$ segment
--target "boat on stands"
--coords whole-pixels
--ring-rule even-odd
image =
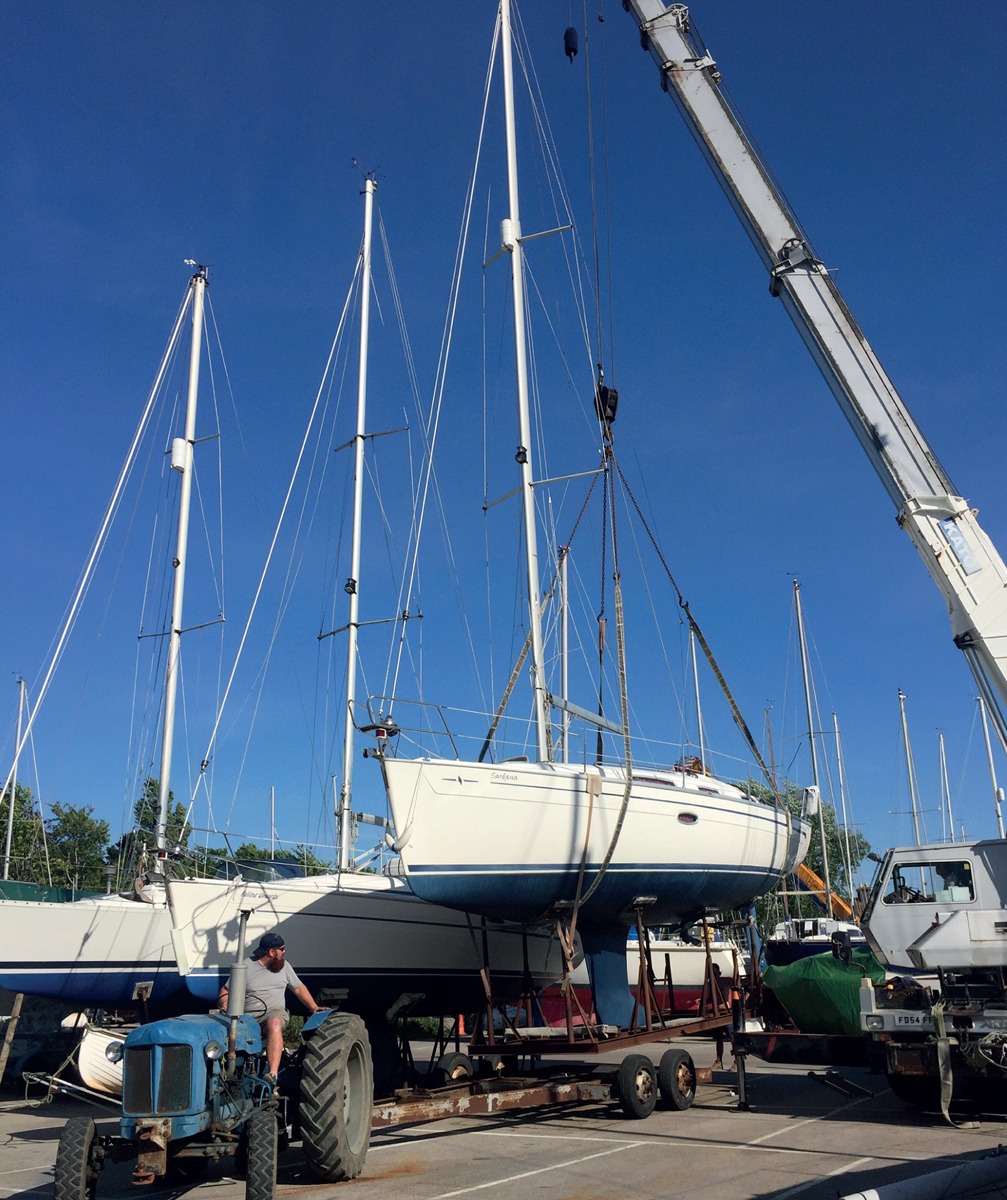
[[[620,707],[618,717],[571,703],[566,690],[566,652],[547,653],[543,616],[544,592],[556,592],[540,564],[540,507],[547,474],[545,453],[532,440],[542,415],[532,410],[527,337],[525,242],[541,235],[521,232],[510,0],[501,0],[498,30],[503,80],[509,210],[501,223],[501,255],[510,256],[518,436],[516,494],[521,500],[527,639],[502,705],[529,659],[533,716],[528,758],[488,762],[493,730],[479,758],[409,757],[395,749],[400,723],[392,720],[392,706],[370,717],[395,830],[395,844],[414,892],[429,902],[510,921],[573,920],[583,938],[598,1019],[622,1027],[630,1020],[631,1002],[627,989],[626,931],[643,913],[647,924],[691,923],[709,911],[726,911],[745,904],[795,869],[807,850],[811,826],[778,802],[766,802],[711,775],[702,753],[696,770],[633,765],[626,686],[625,624],[615,535],[611,535],[615,622],[614,689]],[[629,508],[628,485],[614,457],[612,428],[618,399],[599,364],[594,397],[600,465],[579,474],[594,476],[606,498],[600,536],[608,540],[617,509]],[[598,729],[595,763],[560,761],[570,718]],[[714,663],[690,610],[677,593],[691,631]],[[558,580],[569,550],[566,545],[551,564]],[[614,735],[615,753],[602,750],[602,735]],[[761,755],[748,733],[749,748],[761,765]],[[547,232],[561,236],[569,224]],[[736,722],[745,725],[732,701]]]
[[[705,945],[677,937],[652,937],[649,942],[656,1000],[662,1010],[679,1015],[699,1013],[707,978],[707,962],[715,975],[727,983],[736,978],[746,978],[751,966],[751,957],[729,941],[714,941],[709,948],[709,956]],[[586,961],[575,968],[570,977],[580,1010],[574,1013],[574,1023],[581,1023],[580,1011],[590,1014],[592,1006],[591,982]],[[542,1013],[550,1025],[564,1025],[566,1020],[565,1001],[560,987],[550,987],[542,994]],[[639,942],[634,938],[626,941],[627,982],[634,999],[639,1001]]]

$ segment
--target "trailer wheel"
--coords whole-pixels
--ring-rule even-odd
[[[247,1151],[246,1200],[275,1200],[278,1146],[278,1126],[275,1114],[270,1111],[261,1111],[253,1114],[247,1123]]]
[[[321,1182],[339,1182],[357,1177],[362,1171],[369,1144],[373,1105],[373,1074],[368,1035],[363,1020],[355,1014],[338,1012],[326,1019],[305,1046],[300,1087],[300,1124],[305,1158],[312,1175]]]
[[[696,1093],[696,1074],[694,1064],[688,1052],[678,1049],[669,1049],[662,1057],[658,1069],[657,1078],[661,1099],[666,1107],[677,1110],[686,1110],[694,1104]]]
[[[67,1122],[60,1136],[55,1163],[54,1182],[54,1200],[94,1200],[98,1177],[102,1164],[99,1146],[96,1141],[96,1128],[94,1120],[86,1117],[76,1117]]]
[[[446,1085],[465,1079],[471,1078],[474,1074],[474,1067],[472,1059],[466,1054],[459,1052],[450,1052],[441,1056],[436,1065],[434,1073],[435,1086]]]
[[[652,1113],[656,1105],[658,1093],[655,1069],[650,1059],[641,1054],[630,1054],[620,1064],[617,1075],[615,1089],[620,1106],[625,1116],[632,1119],[644,1119]]]

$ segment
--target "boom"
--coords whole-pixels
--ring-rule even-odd
[[[769,293],[780,298],[897,509],[897,522],[909,535],[946,600],[955,643],[963,650],[1007,752],[1007,724],[996,697],[1007,701],[1007,568],[969,505],[950,480],[853,317],[834,282],[723,92],[716,63],[690,25],[688,8],[679,2],[666,7],[658,0],[622,0],[639,24],[641,40],[660,68],[662,87],[671,95],[771,276]]]

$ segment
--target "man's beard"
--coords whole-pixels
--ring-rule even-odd
[[[282,971],[285,965],[284,959],[273,959],[271,958],[267,960],[266,965],[268,970],[274,973],[278,973]]]

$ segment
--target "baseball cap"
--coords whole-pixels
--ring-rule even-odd
[[[282,936],[275,932],[267,932],[261,936],[258,945],[250,954],[250,958],[257,959],[263,957],[272,949],[284,948],[285,942]]]

